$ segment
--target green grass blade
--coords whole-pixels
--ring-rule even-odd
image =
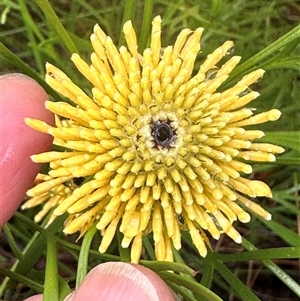
[[[300,38],[300,24],[294,28],[271,44],[266,47],[255,55],[253,56],[245,62],[238,66],[231,74],[229,78],[226,83],[221,87],[225,89],[229,87],[232,83],[237,81],[243,75],[255,69],[262,67],[269,58],[273,56],[285,46],[291,42],[295,40]]]
[[[4,224],[3,229],[3,231],[7,238],[8,242],[9,245],[13,253],[16,257],[18,260],[22,260],[24,258],[23,254],[19,248],[13,236],[9,227],[9,224]]]
[[[94,224],[87,232],[84,237],[81,247],[78,262],[77,274],[76,281],[76,287],[78,287],[82,282],[86,276],[86,275],[88,271],[88,262],[90,246],[94,236],[97,231],[96,224]]]
[[[175,284],[180,285],[190,290],[195,294],[197,294],[209,301],[222,301],[222,299],[213,292],[206,287],[196,282],[179,275],[165,271],[158,273],[161,278],[168,283],[170,282],[174,282]]]
[[[72,291],[68,284],[66,280],[64,280],[59,274],[58,278],[59,290],[59,300],[65,300],[66,296],[68,296]]]
[[[248,252],[244,252],[231,254],[222,254],[214,253],[213,258],[215,258],[215,260],[220,260],[224,263],[229,262],[248,261],[252,260],[271,259],[281,259],[300,258],[300,247],[298,246],[296,247],[289,247],[275,248],[271,248],[260,250],[252,250]]]
[[[195,271],[186,265],[182,263],[174,262],[154,261],[141,260],[140,263],[142,265],[149,268],[154,271],[158,272],[171,270],[178,273],[183,273],[191,276],[195,276]]]
[[[18,56],[13,53],[6,47],[0,42],[0,62],[2,57],[8,61],[16,67],[22,72],[35,80],[44,88],[47,93],[52,95],[56,101],[64,101],[64,99],[44,81],[38,73],[32,68],[21,60]]]
[[[174,291],[172,292],[176,292],[176,294],[181,296],[183,297],[185,301],[198,301],[195,297],[190,294],[190,291],[187,291],[186,289],[179,285],[173,282],[169,281],[167,283],[169,287]]]
[[[118,228],[117,233],[118,249],[120,256],[121,261],[124,262],[130,262],[131,260],[130,253],[130,249],[128,248],[123,248],[122,245],[122,240],[124,236],[123,233],[120,232]]]
[[[300,297],[300,285],[285,272],[280,268],[273,262],[270,260],[261,260],[264,265],[271,271],[272,271],[275,276],[276,276],[284,283],[299,297]]]
[[[286,132],[285,131],[281,132],[265,132],[265,136],[258,141],[263,142],[268,142],[281,145],[282,146],[286,148],[290,148],[300,152],[300,131],[290,131]]]
[[[147,42],[148,42],[150,36],[152,20],[153,0],[147,0],[149,1],[144,1],[144,8],[142,25],[140,35],[138,46],[140,54],[141,53],[142,53],[147,46]]]
[[[25,216],[18,212],[16,212],[14,216],[27,224],[32,226],[34,230],[35,229],[40,229],[33,236],[26,246],[23,252],[23,260],[16,262],[11,269],[11,271],[15,272],[21,275],[26,275],[28,273],[44,252],[46,245],[46,236],[44,236],[42,232],[56,233],[63,223],[65,219],[65,216],[61,216],[55,219],[51,225],[45,230],[43,229],[37,224]],[[8,285],[9,281],[12,281],[7,277],[0,286],[0,291],[4,289],[4,287]]]
[[[123,16],[122,25],[122,29],[124,24],[124,23],[129,20],[133,20],[131,19],[133,18],[136,4],[136,0],[126,0],[125,4],[125,8]],[[124,34],[122,30],[120,30],[119,41],[118,45],[120,46],[125,45],[125,39]]]
[[[38,293],[43,293],[44,290],[43,285],[42,285],[27,277],[22,274],[21,274],[5,268],[0,265],[0,274],[9,278],[10,279],[19,283],[21,283],[33,289]],[[4,289],[3,287],[0,287],[0,297],[3,295]]]
[[[280,157],[276,158],[276,162],[273,162],[274,165],[279,165],[296,166],[300,166],[300,157],[298,157],[284,156],[285,157]]]
[[[43,42],[44,40],[43,36],[39,28],[32,18],[27,8],[25,0],[18,0],[22,14],[21,13],[27,33],[29,41],[29,46],[31,50],[35,60],[38,70],[43,70],[44,66],[42,59],[40,50],[38,48],[38,41]]]
[[[212,255],[214,254],[213,252],[209,252],[209,253],[205,259],[203,260],[204,266],[203,270],[201,271],[203,275],[202,279],[201,280],[201,284],[207,287],[211,287],[211,286],[213,279],[215,266],[214,268],[214,259]]]
[[[47,237],[47,245],[46,262],[45,277],[44,292],[43,301],[60,301],[59,298],[59,294],[58,273],[58,265],[57,250],[57,246],[56,242],[52,237],[48,236]]]
[[[218,272],[230,286],[240,298],[244,301],[260,301],[260,299],[235,275],[219,260],[216,260],[214,264],[216,269]]]
[[[64,44],[71,54],[74,53],[78,53],[77,47],[76,46],[67,31],[62,24],[52,7],[48,0],[35,0],[35,1],[42,10],[47,20],[61,39],[63,46]]]
[[[300,285],[286,273],[273,262],[272,261],[267,259],[264,259],[260,261],[277,277],[287,286],[298,296],[300,297]],[[248,251],[257,250],[251,243],[244,239],[243,240],[242,244]]]
[[[153,246],[150,241],[149,236],[144,236],[143,239],[143,244],[145,248],[150,259],[154,261],[156,257],[155,258],[155,253],[153,247]]]
[[[294,232],[291,230],[280,224],[274,220],[266,221],[263,219],[259,218],[261,222],[263,222],[267,227],[273,231],[291,246],[300,246],[300,240],[299,235]]]

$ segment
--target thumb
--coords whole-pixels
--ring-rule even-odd
[[[40,166],[31,161],[30,155],[45,151],[50,148],[52,138],[48,135],[35,131],[27,126],[24,121],[25,116],[44,120],[48,123],[53,123],[53,115],[44,108],[44,102],[48,98],[46,93],[33,79],[21,74],[9,74],[0,76],[0,138],[1,142],[0,151],[0,229],[16,211],[24,197],[27,189],[32,185]]]
[[[65,301],[80,301],[84,300],[95,301],[99,301],[103,300],[110,301],[121,301],[125,300],[146,301],[175,301],[175,298],[169,288],[159,276],[148,268],[139,265],[119,262],[107,262],[97,266],[90,271],[80,286],[74,293],[65,299]]]

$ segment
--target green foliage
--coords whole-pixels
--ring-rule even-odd
[[[278,278],[285,295],[280,297],[291,297],[300,296],[300,287],[295,281],[299,272],[296,259],[300,257],[299,238],[297,231],[299,210],[300,150],[300,87],[299,83],[300,53],[300,11],[295,0],[246,1],[218,0],[207,1],[177,0],[135,1],[99,0],[49,1],[3,0],[0,5],[1,9],[0,54],[1,73],[12,72],[22,72],[37,80],[55,101],[63,98],[44,82],[44,63],[48,61],[61,68],[83,87],[87,86],[86,82],[76,75],[75,69],[69,58],[71,53],[78,51],[83,57],[87,57],[91,50],[89,39],[94,24],[98,23],[115,42],[124,43],[121,27],[124,22],[131,18],[138,32],[140,52],[149,42],[149,34],[152,17],[160,13],[163,19],[163,46],[171,44],[181,29],[187,27],[194,29],[198,27],[205,27],[201,45],[202,49],[196,64],[197,68],[205,56],[228,39],[235,41],[235,54],[242,55],[242,61],[223,87],[229,86],[251,70],[263,68],[267,71],[262,81],[258,83],[256,88],[262,95],[251,104],[260,111],[278,107],[283,113],[279,122],[267,124],[263,129],[267,131],[261,141],[277,144],[287,148],[274,164],[254,165],[254,176],[266,182],[272,187],[273,200],[260,200],[274,218],[269,222],[254,217],[249,224],[237,226],[244,237],[242,245],[238,246],[224,238],[217,242],[212,242],[214,251],[205,258],[199,258],[190,240],[183,234],[184,248],[175,254],[175,263],[156,262],[150,236],[144,237],[145,259],[140,263],[156,271],[183,300],[243,300],[264,300],[263,292],[272,294],[272,287],[266,289],[258,280]],[[100,239],[94,228],[89,231],[81,245],[74,240],[66,241],[61,230],[65,216],[58,218],[47,229],[32,222],[33,210],[17,214],[3,229],[15,263],[7,268],[6,258],[1,258],[0,274],[6,277],[0,286],[0,297],[6,300],[22,300],[31,294],[45,292],[45,300],[62,300],[75,286],[80,284],[88,271],[95,265],[105,261],[117,261],[127,256],[118,246],[118,240],[114,241],[107,254],[101,254],[96,250]],[[77,272],[67,264],[58,261],[58,250],[72,259],[78,267]],[[46,256],[46,268],[38,271],[36,266],[42,256]],[[22,283],[24,288],[17,297],[17,283]]]

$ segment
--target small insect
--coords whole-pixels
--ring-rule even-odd
[[[179,222],[182,224],[186,223],[185,222],[184,218],[180,213],[177,217]]]

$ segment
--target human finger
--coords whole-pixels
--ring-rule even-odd
[[[36,131],[28,127],[24,121],[24,117],[29,117],[44,120],[48,123],[53,124],[54,120],[53,114],[46,110],[44,106],[44,102],[48,97],[43,88],[34,80],[22,74],[7,74],[0,77],[0,87],[1,91],[0,98],[0,136],[1,140],[0,155],[0,230],[3,225],[12,216],[19,206],[27,191],[32,185],[36,175],[40,169],[40,165],[33,163],[30,158],[30,155],[48,150],[50,147],[52,140],[51,136]]]
[[[84,300],[95,301],[100,301],[104,300],[109,301],[121,301],[125,300],[146,301],[175,301],[175,298],[171,291],[163,280],[155,273],[151,270],[140,265],[118,262],[107,262],[97,266],[90,271],[80,286],[72,295],[65,299],[65,301],[80,301]]]

